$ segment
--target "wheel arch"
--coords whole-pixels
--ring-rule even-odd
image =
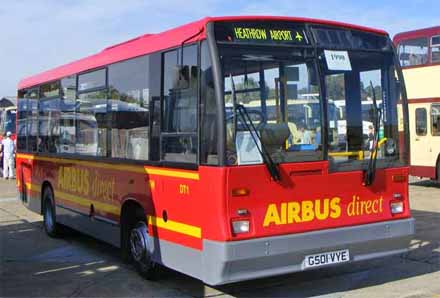
[[[123,249],[123,257],[126,261],[129,256],[125,255],[127,253],[126,248],[126,242],[128,238],[128,232],[131,226],[136,224],[140,220],[147,220],[145,209],[139,202],[139,201],[134,198],[126,198],[123,202],[121,207],[120,220],[120,239],[121,243],[120,244]]]
[[[132,212],[136,212],[135,210],[141,210],[144,217],[145,216],[146,217],[145,209],[139,201],[134,198],[129,197],[123,200],[121,207],[120,219],[121,225],[124,218],[125,217]],[[141,215],[140,211],[136,211],[139,212],[137,215],[141,216]]]

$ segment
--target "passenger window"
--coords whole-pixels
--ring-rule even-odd
[[[111,128],[111,157],[141,160],[148,160],[149,126],[149,106],[148,67],[149,61],[147,56],[137,58],[114,64],[109,66],[109,74],[110,110],[112,127]]]
[[[434,63],[440,63],[440,35],[436,36],[433,36],[431,40],[431,62]]]
[[[59,96],[59,81],[55,81],[41,86],[41,96],[42,98],[46,98],[50,97]]]
[[[427,112],[425,108],[418,108],[415,110],[416,122],[416,134],[419,136],[425,136],[427,133]]]
[[[210,60],[208,45],[206,41],[203,41],[201,48],[201,122],[201,147],[200,160],[201,164],[217,165],[218,161],[217,144],[218,140],[217,133],[217,116],[218,108],[215,96],[214,82],[211,59]]]
[[[431,108],[431,124],[432,126],[431,131],[433,136],[440,136],[440,104],[433,104]]]
[[[181,49],[168,52],[163,55],[164,61],[164,68],[163,73],[164,77],[162,110],[161,155],[161,160],[189,163],[196,163],[197,157],[198,140],[197,135],[197,104],[198,86],[197,45],[189,46],[183,48],[183,62],[179,63],[181,55]]]
[[[80,92],[93,89],[104,88],[106,85],[106,69],[102,69],[95,71],[86,73],[78,76],[78,91]]]
[[[107,101],[106,90],[90,92],[80,94],[76,106],[75,123],[76,121],[76,134],[75,153],[84,155],[103,156],[107,156],[107,129],[108,125],[107,116]]]
[[[19,98],[17,102],[18,123],[17,126],[17,149],[20,150],[26,151],[27,149],[27,135],[26,126],[27,112],[27,108],[28,104],[25,90],[24,92],[20,91],[19,94]]]
[[[398,50],[399,59],[402,66],[413,66],[425,64],[428,62],[428,38],[417,38],[403,41],[399,43]]]
[[[39,132],[37,146],[38,144],[38,152],[43,152],[56,153],[59,145],[59,139],[60,107],[60,99],[52,97],[52,98],[40,100],[39,109]]]
[[[57,152],[62,153],[68,153],[72,154],[75,153],[76,134],[75,113],[76,84],[76,76],[70,76],[61,80],[61,92],[60,108],[61,114],[59,128],[59,140],[57,150]]]
[[[38,142],[37,138],[38,132],[38,104],[39,92],[38,88],[27,91],[26,95],[27,101],[27,122],[26,120],[27,127],[26,131],[27,135],[27,150],[33,152],[37,152]]]

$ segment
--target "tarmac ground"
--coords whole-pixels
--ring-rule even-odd
[[[220,287],[210,287],[197,280],[165,268],[159,281],[147,281],[141,278],[130,265],[123,263],[120,258],[118,249],[74,231],[69,231],[63,239],[52,239],[45,235],[42,223],[42,216],[26,210],[16,198],[15,180],[0,180],[0,297],[313,297],[433,297],[440,298],[440,185],[427,180],[419,181],[413,179],[410,186],[410,193],[412,213],[416,220],[416,233],[411,244],[411,251],[406,254],[364,262],[238,283]]]

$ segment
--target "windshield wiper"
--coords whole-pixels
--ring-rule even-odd
[[[375,176],[376,168],[377,152],[378,150],[380,122],[382,112],[380,108],[378,108],[375,90],[373,86],[372,81],[370,81],[370,85],[372,90],[373,104],[373,109],[375,118],[373,119],[374,123],[374,127],[373,142],[372,146],[370,149],[370,158],[366,172],[364,178],[364,185],[367,186],[372,184],[374,180]]]
[[[271,176],[274,181],[280,181],[281,179],[280,174],[277,167],[264,145],[253,122],[244,106],[240,104],[237,104],[236,97],[235,88],[235,84],[233,79],[232,74],[230,74],[231,86],[231,93],[233,101],[234,109],[233,113],[235,118],[236,111],[242,117],[243,123],[246,128],[250,133],[253,140],[258,150],[261,155],[266,166]],[[234,132],[237,128],[235,123]]]

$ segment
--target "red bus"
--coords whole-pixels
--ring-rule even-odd
[[[399,33],[394,38],[394,42],[397,49],[405,81],[408,99],[409,119],[410,129],[410,174],[416,176],[440,180],[440,86],[437,79],[440,75],[440,26],[434,27]]]
[[[18,127],[25,133],[18,136],[17,181],[20,196],[26,206],[44,216],[44,226],[50,237],[61,233],[60,224],[71,227],[121,248],[124,258],[134,263],[141,274],[149,278],[163,265],[215,285],[386,256],[406,251],[414,231],[408,198],[408,127],[398,128],[397,103],[401,93],[406,104],[401,72],[390,37],[384,31],[337,22],[287,17],[240,16],[207,18],[157,34],[148,34],[108,48],[94,55],[22,80],[19,84]],[[373,127],[370,136],[363,131],[364,121],[369,121]]]

